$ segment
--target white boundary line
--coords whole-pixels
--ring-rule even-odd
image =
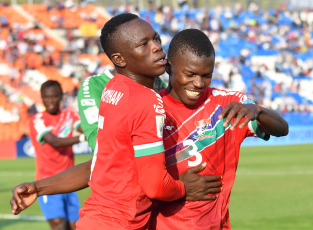
[[[18,220],[35,221],[45,221],[45,218],[42,216],[28,216],[8,214],[0,214],[0,219],[14,220]]]

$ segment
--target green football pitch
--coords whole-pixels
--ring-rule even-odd
[[[235,183],[232,192],[230,202],[230,217],[232,230],[313,230],[313,144],[307,145],[300,145],[261,147],[243,147],[241,150],[240,159]],[[34,172],[34,159],[19,159],[15,160],[0,160],[0,230],[20,230],[24,229],[41,230],[49,229],[48,225],[43,219],[37,202],[32,206],[17,216],[11,214],[9,201],[11,197],[11,189],[16,185],[22,182],[33,180]],[[86,189],[79,191],[79,195],[81,202],[88,197],[90,190]],[[76,156],[76,163],[84,162],[90,159],[92,155]]]

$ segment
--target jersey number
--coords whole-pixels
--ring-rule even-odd
[[[191,161],[189,159],[188,164],[189,167],[193,167],[198,165],[201,164],[202,160],[202,156],[200,152],[197,151],[198,149],[194,142],[192,140],[188,139],[184,141],[183,140],[183,145],[186,146],[191,146],[192,148],[192,149],[188,151],[191,156],[195,156],[196,158],[195,160]]]

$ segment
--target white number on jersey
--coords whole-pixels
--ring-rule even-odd
[[[192,140],[188,139],[184,141],[183,140],[183,145],[186,146],[192,146],[192,148],[193,149],[189,150],[189,154],[196,157],[196,159],[192,161],[188,161],[188,165],[189,167],[193,167],[198,165],[201,164],[202,160],[202,156],[200,152],[197,151],[198,149],[194,142]]]

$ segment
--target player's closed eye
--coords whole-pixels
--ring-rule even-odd
[[[141,43],[140,46],[146,46],[147,45],[147,41],[145,41]]]
[[[160,45],[162,43],[161,39],[159,35],[156,35],[154,40],[158,42]]]
[[[185,76],[189,78],[193,77],[195,75],[192,73],[184,73]]]
[[[206,74],[208,75],[204,75],[203,77],[208,78],[212,78],[212,74]]]

